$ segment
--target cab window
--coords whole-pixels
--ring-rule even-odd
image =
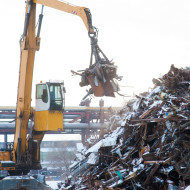
[[[48,98],[47,87],[45,84],[39,84],[38,86],[37,84],[36,91],[36,99],[42,99],[43,102],[46,103],[48,102]]]
[[[51,84],[49,85],[50,97],[50,109],[53,110],[62,110],[62,103],[63,105],[61,90],[61,86],[58,84]]]

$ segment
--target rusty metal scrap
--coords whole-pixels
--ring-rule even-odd
[[[73,176],[74,189],[95,189],[99,190],[114,189],[158,190],[181,189],[190,188],[190,81],[190,68],[179,69],[172,65],[168,73],[158,80],[154,79],[155,88],[150,93],[145,96],[139,95],[135,100],[131,100],[118,114],[112,117],[114,124],[110,122],[110,126],[115,129],[111,132],[107,134],[90,148],[98,154],[98,162],[94,165],[89,165],[86,170],[82,169],[79,173],[75,166],[81,166],[84,161],[89,159],[89,153],[85,155],[85,159],[77,163],[70,171]],[[115,136],[115,141],[112,145],[98,146],[103,139],[107,141]],[[77,170],[77,175],[74,174]],[[116,117],[115,121],[113,117]]]

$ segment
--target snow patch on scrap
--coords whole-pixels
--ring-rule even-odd
[[[94,152],[99,152],[97,151],[101,148],[99,147],[105,147],[112,146],[116,145],[116,143],[118,136],[122,134],[124,131],[124,129],[120,127],[119,127],[110,134],[103,136],[106,138],[102,139],[90,148],[85,152],[85,155],[89,155],[87,154]]]

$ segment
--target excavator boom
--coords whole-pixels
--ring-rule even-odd
[[[90,33],[93,33],[92,20],[91,20],[89,12],[90,12],[88,8],[77,6],[71,4],[65,1],[61,0],[35,0],[32,2],[46,6],[62,11],[75,15],[79,16],[82,20],[85,26]]]

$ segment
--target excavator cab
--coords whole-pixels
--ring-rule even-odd
[[[65,90],[64,83],[62,82],[49,82],[45,83],[40,83],[36,85],[36,102],[34,115],[34,119],[35,123],[34,128],[37,131],[50,131],[63,130],[63,114],[65,103]]]

